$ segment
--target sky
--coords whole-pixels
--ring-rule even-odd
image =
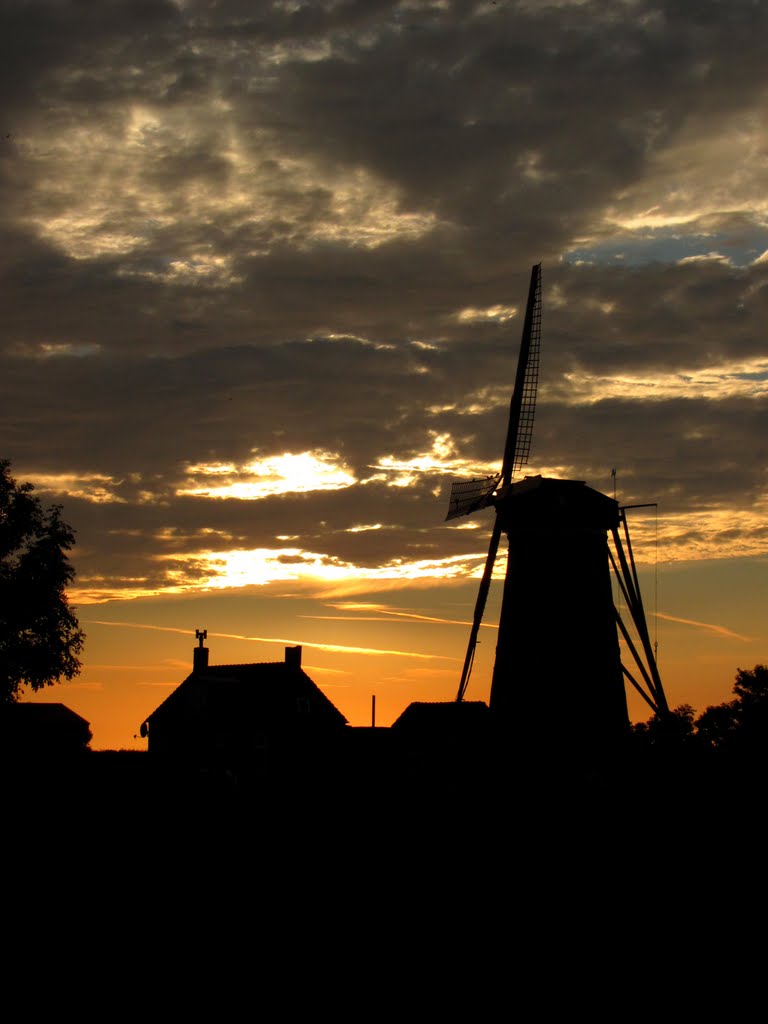
[[[0,9],[0,267],[4,314],[0,323],[0,457],[75,529],[73,604],[87,637],[80,677],[23,699],[63,702],[91,723],[94,749],[145,749],[138,726],[190,672],[196,629],[207,629],[211,664],[283,660],[285,645],[302,645],[304,668],[353,725],[390,725],[412,701],[455,699],[494,512],[445,522],[451,482],[499,470],[531,266],[542,264],[542,358],[528,474],[577,479],[637,509],[628,514],[649,624],[669,704],[704,708],[729,699],[736,670],[768,661],[766,420],[768,412],[768,78],[765,73],[768,6],[763,0],[495,0],[340,0],[79,2],[5,0]],[[501,583],[495,582],[466,699],[488,700]],[[650,710],[630,693],[632,720],[646,720]],[[553,633],[561,609],[552,586]]]

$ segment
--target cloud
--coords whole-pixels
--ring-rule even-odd
[[[668,621],[697,628],[722,638],[746,642],[750,642],[753,638],[745,636],[733,631],[726,627],[715,624],[700,622],[693,620],[677,617],[658,612],[658,618]]]
[[[454,661],[460,660],[445,655],[420,653],[416,652],[314,642],[280,637],[264,637],[218,632],[209,634],[209,639],[218,638],[293,646],[297,645],[315,650],[333,652],[339,654],[363,654],[371,656],[390,656],[426,660],[436,659]],[[176,633],[181,633],[188,636],[190,631],[171,627],[160,627],[150,624],[91,619],[83,621],[95,625]]]
[[[333,3],[271,5],[269,15],[239,3],[108,4],[101,15],[43,0],[0,10],[6,128],[0,139],[0,274],[4,299],[0,346],[0,424],[15,474],[63,506],[77,533],[78,600],[83,603],[218,588],[289,585],[324,594],[351,594],[467,578],[482,566],[489,514],[448,527],[444,519],[452,479],[495,473],[501,461],[530,266],[543,263],[543,316],[538,398],[529,471],[575,477],[631,503],[657,502],[659,533],[638,523],[637,557],[653,562],[657,543],[668,561],[764,555],[767,436],[765,325],[768,308],[768,213],[764,193],[764,4],[699,2],[694,13],[678,5]]]

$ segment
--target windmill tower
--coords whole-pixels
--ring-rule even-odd
[[[536,401],[541,325],[541,265],[533,266],[501,470],[496,476],[453,484],[447,521],[492,506],[496,513],[456,701],[464,700],[502,533],[508,538],[508,555],[490,696],[490,711],[497,733],[519,748],[572,754],[576,748],[598,755],[620,746],[629,729],[625,682],[634,686],[655,713],[666,713],[668,709],[647,628],[624,509],[616,501],[578,481],[533,476],[514,482],[513,475],[528,461]],[[633,630],[625,622],[613,600],[612,575],[618,582]],[[619,634],[637,666],[633,673],[622,662]]]

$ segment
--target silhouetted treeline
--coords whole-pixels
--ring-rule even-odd
[[[733,689],[734,699],[708,708],[697,716],[692,706],[687,704],[680,705],[665,716],[655,715],[646,722],[633,725],[632,730],[634,743],[638,748],[659,749],[678,752],[693,751],[717,754],[719,759],[764,759],[768,750],[768,666],[759,663],[752,670],[738,668]]]
[[[630,739],[630,759],[635,780],[656,794],[668,813],[667,818],[696,822],[699,829],[715,829],[721,837],[728,834],[741,835],[760,820],[755,810],[761,805],[768,777],[768,666],[759,663],[752,669],[737,669],[732,700],[708,707],[699,714],[688,704],[675,708],[666,717],[655,716],[632,727]]]

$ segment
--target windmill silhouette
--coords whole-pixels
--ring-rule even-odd
[[[618,743],[630,729],[625,682],[633,686],[655,714],[669,714],[646,621],[626,517],[627,507],[578,481],[532,476],[513,482],[514,474],[529,460],[538,380],[541,325],[541,264],[532,268],[518,362],[500,473],[452,485],[447,521],[493,506],[496,514],[478,594],[456,701],[463,701],[469,681],[502,533],[508,537],[508,553],[489,706],[494,723],[526,745],[548,743],[567,749],[576,743],[596,751]],[[613,598],[612,575],[617,581],[630,622],[626,623]],[[621,661],[620,634],[636,667],[632,671]]]

